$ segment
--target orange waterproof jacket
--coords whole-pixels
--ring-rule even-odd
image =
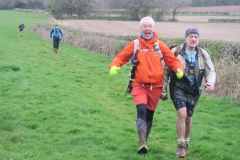
[[[140,51],[137,56],[136,59],[140,61],[136,68],[135,73],[135,81],[132,82],[132,86],[143,85],[150,85],[154,88],[163,86],[163,82],[162,82],[164,74],[163,73],[163,67],[162,65],[160,56],[154,51],[153,52],[154,45],[158,40],[159,39],[158,35],[154,32],[154,38],[150,40],[146,40],[138,36]],[[179,67],[183,72],[185,72],[181,63],[174,55],[165,43],[161,41],[159,41],[159,47],[162,53],[165,64],[171,68],[175,73]],[[130,60],[134,53],[134,41],[132,41],[114,58],[109,67],[115,66],[120,67],[125,64]]]

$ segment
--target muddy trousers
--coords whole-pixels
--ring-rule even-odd
[[[147,105],[145,104],[139,104],[136,106],[137,110],[137,116],[136,125],[139,139],[140,143],[140,146],[147,146],[147,140],[150,133],[152,127],[154,111],[147,109]]]

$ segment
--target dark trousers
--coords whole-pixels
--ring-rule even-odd
[[[58,49],[59,47],[60,39],[58,38],[53,38],[53,48],[54,48]]]

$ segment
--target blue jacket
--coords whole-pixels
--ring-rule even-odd
[[[57,30],[55,28],[51,30],[53,31],[50,32],[50,38],[54,37],[52,38],[54,39],[61,39],[63,36],[63,34],[60,28]]]
[[[23,23],[19,25],[19,29],[24,29],[25,27],[25,25]]]

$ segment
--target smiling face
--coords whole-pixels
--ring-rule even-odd
[[[152,37],[154,26],[154,21],[152,19],[148,18],[144,19],[140,22],[140,28],[141,32],[145,39],[150,39]]]

